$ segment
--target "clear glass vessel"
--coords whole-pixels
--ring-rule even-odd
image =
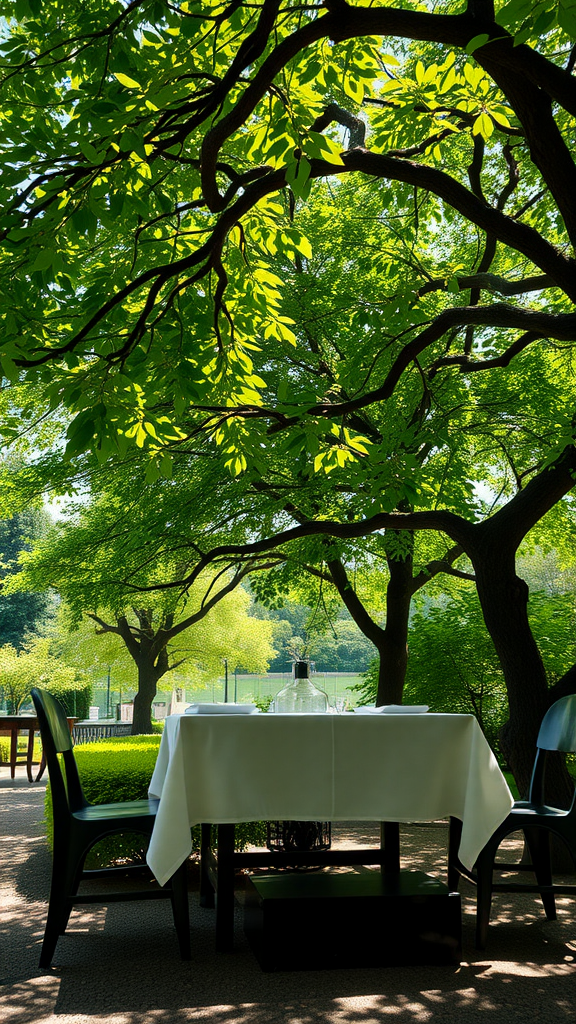
[[[304,661],[296,661],[294,667],[294,679],[278,692],[273,703],[273,712],[278,713],[288,714],[303,713],[324,713],[328,711],[329,703],[327,694],[313,683],[309,677],[308,663]]]

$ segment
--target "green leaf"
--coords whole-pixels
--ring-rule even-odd
[[[127,152],[134,152],[144,160],[146,159],[146,154],[143,136],[132,130],[126,130],[121,136],[119,141],[120,149]]]
[[[16,0],[14,12],[15,16],[18,21],[22,21],[32,16],[31,8],[28,0]]]
[[[116,73],[115,71],[114,76],[118,81],[119,83],[127,88],[134,89],[134,88],[138,89],[142,88],[140,84],[129,76],[122,73]]]
[[[485,45],[489,41],[490,37],[487,33],[483,33],[473,37],[466,45],[465,50],[466,53],[471,54],[476,50]]]
[[[576,39],[576,0],[560,0],[557,16],[558,23],[572,39]]]
[[[96,164],[100,162],[100,157],[98,152],[94,146],[87,140],[80,140],[78,144],[80,150],[89,162]]]
[[[145,472],[145,481],[148,483],[154,483],[160,476],[160,470],[156,461],[157,460],[151,460],[148,465]]]
[[[9,380],[12,383],[17,383],[20,375],[20,371],[13,361],[7,355],[2,355],[0,358],[0,363],[1,371],[5,378]]]
[[[480,134],[484,139],[488,140],[492,134],[494,129],[494,125],[489,115],[483,112],[475,119],[472,131],[474,135]]]
[[[173,472],[174,468],[172,456],[166,452],[162,456],[160,463],[160,471],[162,475],[165,479],[173,479]]]
[[[47,269],[53,265],[56,255],[52,249],[46,248],[39,253],[31,268],[32,272],[39,271]]]

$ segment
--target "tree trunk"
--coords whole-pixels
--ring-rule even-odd
[[[401,703],[407,666],[407,642],[410,605],[413,587],[412,559],[409,554],[404,560],[388,558],[390,577],[387,589],[386,627],[382,627],[372,618],[354,591],[342,563],[338,560],[332,560],[328,564],[331,577],[353,619],[364,634],[375,646],[379,657],[379,676],[376,702],[377,706],[387,703]]]
[[[523,797],[527,794],[536,750],[536,742],[541,722],[550,702],[545,669],[532,633],[528,617],[528,586],[515,572],[515,550],[507,550],[500,544],[482,545],[482,555],[473,557],[476,574],[478,594],[487,628],[493,641],[502,667],[508,696],[509,718],[500,735],[501,747]],[[559,760],[550,764],[548,793],[550,800],[558,806],[569,806],[573,789],[569,775]]]
[[[386,635],[388,631],[387,627],[382,643],[378,645],[379,662],[378,679],[378,687],[376,701],[376,706],[381,706],[385,704],[401,704],[407,666],[407,660],[406,643],[398,642]]]
[[[387,561],[390,575],[387,590],[386,613],[386,624],[381,640],[377,645],[380,660],[377,698],[376,702],[377,706],[389,703],[402,703],[403,692],[408,660],[408,628],[413,585],[413,561],[411,552],[401,559],[388,556]]]
[[[152,702],[156,694],[157,682],[159,677],[150,652],[144,649],[140,651],[140,655],[137,662],[138,674],[138,689],[134,699],[134,711],[131,735],[151,734],[153,730],[152,725]]]

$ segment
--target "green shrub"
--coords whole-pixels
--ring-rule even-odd
[[[75,747],[75,755],[84,793],[89,803],[100,804],[142,799],[146,798],[157,757],[161,738],[160,734],[139,736],[117,737]],[[145,861],[147,843],[145,838],[136,834],[124,834],[104,839],[94,847],[86,861],[86,868],[102,867],[112,863]],[[265,842],[266,830],[265,822],[241,823],[236,828],[236,849],[242,849],[249,845],[261,845]],[[46,795],[45,811],[48,841],[52,845],[53,828],[51,792],[48,785]],[[195,826],[192,830],[193,851],[200,851],[200,826]]]

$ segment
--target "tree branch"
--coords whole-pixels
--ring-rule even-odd
[[[432,560],[425,565],[413,578],[413,586],[412,595],[428,583],[430,579],[441,572],[460,578],[474,580],[475,578],[473,575],[454,569],[453,564],[464,552],[462,545],[456,544],[446,552],[443,559]]]
[[[340,559],[331,559],[327,563],[331,578],[344,604],[363,633],[369,639],[377,646],[382,643],[384,629],[374,620],[358,597],[350,581],[345,568]]]

